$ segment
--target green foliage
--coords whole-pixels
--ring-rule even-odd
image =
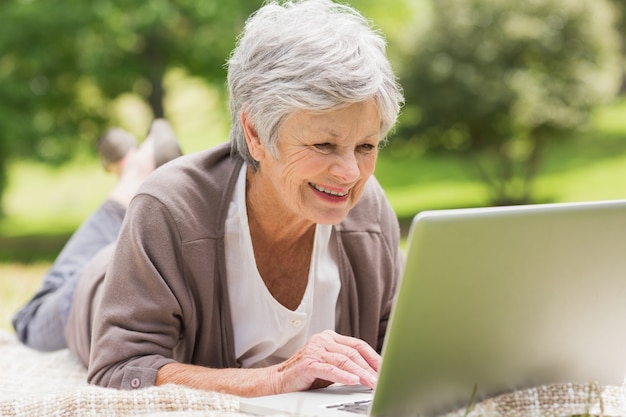
[[[72,1],[64,7],[56,7],[36,1],[5,1],[0,4],[0,49],[3,53],[0,58],[0,110],[3,116],[0,120],[0,128],[6,153],[1,154],[6,158],[11,152],[30,153],[43,160],[62,161],[68,154],[66,149],[74,144],[75,133],[85,120],[101,120],[101,114],[97,109],[75,106],[75,102],[80,100],[79,92],[82,76],[75,70],[79,53],[74,47],[76,37],[75,28],[83,25],[89,4],[81,6],[80,2]]]
[[[228,2],[193,0],[156,0],[147,2],[123,0],[100,0],[91,2],[93,11],[93,23],[83,28],[77,47],[82,51],[81,67],[94,77],[96,83],[109,99],[131,91],[146,98],[157,117],[163,116],[163,77],[169,68],[184,68],[189,74],[201,77],[210,82],[222,84],[225,77],[224,64],[248,15],[262,4],[262,0],[243,0]]]
[[[431,3],[432,20],[411,57],[402,78],[407,100],[407,107],[401,120],[400,135],[429,149],[436,148],[456,151],[471,163],[489,189],[493,204],[528,203],[532,198],[531,184],[536,175],[547,143],[574,131],[586,123],[590,110],[613,97],[620,81],[619,44],[613,21],[612,10],[604,0],[532,0],[513,2],[506,0],[436,0]]]
[[[17,1],[5,1],[0,3],[0,108],[0,197],[6,183],[6,164],[10,156],[15,153],[28,154],[55,162],[64,160],[73,143],[70,127],[76,129],[85,117],[98,121],[98,114],[88,115],[89,109],[77,109],[66,104],[74,102],[78,77],[70,70],[77,56],[71,47],[74,37],[69,29],[76,26],[81,9],[74,9],[74,4],[66,6],[74,13],[63,13],[64,7],[42,6],[39,2]]]
[[[164,116],[163,100],[165,95],[164,76],[171,68],[184,68],[186,72],[221,86],[225,78],[224,63],[248,15],[262,4],[262,0],[242,0],[227,2],[199,0],[68,0],[59,5],[39,0],[3,0],[0,4],[0,121],[0,197],[6,184],[6,166],[10,156],[27,156],[43,161],[59,164],[68,160],[77,148],[90,149],[106,126],[115,122],[111,101],[125,93],[136,94],[148,103],[155,117]]]
[[[626,58],[626,3],[622,0],[609,0],[612,6],[616,17],[616,27],[621,38],[622,64],[624,66]],[[622,91],[626,90],[626,72],[623,67],[623,72]]]
[[[147,100],[156,118],[163,116],[164,76],[168,69],[182,67],[189,73],[221,86],[225,77],[223,65],[247,16],[261,4],[261,0],[242,0],[235,2],[224,2],[193,0],[156,0],[148,2],[125,0],[70,0],[60,7],[38,0],[5,0],[0,6],[0,48],[4,52],[0,61],[0,90],[3,115],[11,115],[0,120],[0,130],[13,148],[7,150],[35,155],[44,160],[62,159],[71,153],[68,147],[76,143],[76,138],[88,138],[92,141],[101,133],[105,122],[111,119],[109,101],[124,93],[135,93]]]

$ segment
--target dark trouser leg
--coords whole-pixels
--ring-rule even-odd
[[[76,282],[85,266],[101,249],[117,240],[125,212],[125,208],[120,204],[112,200],[106,200],[95,213],[88,218],[71,237],[44,278],[42,286],[30,301],[14,315],[12,322],[18,337],[25,344],[33,348],[44,351],[51,351],[67,347],[64,330],[71,305]]]

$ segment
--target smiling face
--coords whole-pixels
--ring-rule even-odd
[[[362,195],[367,180],[374,172],[380,137],[380,116],[373,101],[353,104],[342,109],[321,113],[298,111],[285,119],[278,132],[277,158],[273,157],[257,136],[253,128],[248,124],[244,114],[242,118],[251,154],[259,163],[258,171],[248,176],[250,187],[254,187],[255,209],[262,207],[265,213],[283,220],[304,221],[309,223],[334,224],[341,222]]]

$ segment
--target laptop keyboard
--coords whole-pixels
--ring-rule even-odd
[[[342,411],[350,412],[360,414],[368,414],[369,408],[373,400],[369,399],[367,400],[363,400],[345,403],[331,405],[326,407],[336,409]]]

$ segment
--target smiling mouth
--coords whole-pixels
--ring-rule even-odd
[[[348,195],[349,191],[341,192],[328,189],[313,183],[309,183],[310,186],[317,191],[334,197],[344,197]]]

